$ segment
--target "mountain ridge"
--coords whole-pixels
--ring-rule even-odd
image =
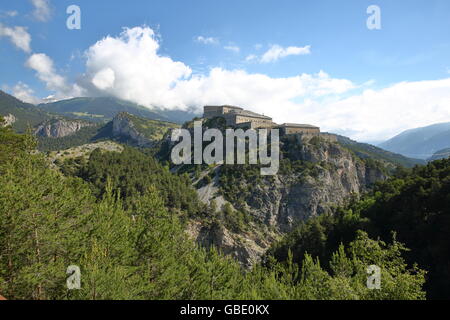
[[[39,105],[37,106],[41,109],[64,115],[71,118],[82,119],[97,122],[107,122],[111,120],[120,112],[125,112],[140,117],[156,120],[180,123],[192,119],[194,113],[181,111],[166,110],[155,108],[151,109],[132,102],[112,97],[78,97]]]
[[[117,132],[117,115],[121,112],[126,112],[130,117],[134,117],[134,122],[139,123],[156,121],[148,127],[158,126],[157,121],[164,127],[167,123],[171,123],[170,127],[174,127],[181,119],[186,118],[190,121],[195,113],[173,110],[162,113],[158,110],[151,110],[128,101],[110,97],[84,98],[76,98],[43,104],[36,106],[24,103],[12,96],[0,91],[0,115],[5,116],[14,115],[16,122],[12,125],[20,132],[24,132],[29,124],[35,129],[54,119],[68,122],[82,120],[100,124],[104,124],[99,130],[89,129],[80,129],[81,131],[79,139],[63,137],[58,137],[66,141],[60,145],[67,147],[73,147],[85,143],[94,142],[90,139],[109,138],[113,135],[120,136]],[[409,159],[378,148],[369,144],[360,143],[343,136],[336,135],[340,143],[361,157],[372,158],[383,160],[408,167],[418,164],[423,164],[426,162],[415,159]],[[139,133],[128,132],[122,137],[122,141],[127,141],[126,137],[138,137]],[[149,141],[141,140],[138,144],[150,146]],[[148,131],[147,123],[140,126],[143,131]],[[23,109],[31,114],[23,118]],[[113,131],[114,118],[116,121],[116,135]],[[47,145],[55,144],[55,141],[47,140]],[[170,117],[177,118],[171,122]],[[74,145],[70,144],[70,140],[74,141]],[[113,121],[111,126],[108,121]]]
[[[14,121],[10,121],[12,126],[14,130],[18,132],[23,133],[27,130],[29,126],[34,127],[52,118],[52,116],[43,110],[34,106],[33,104],[25,103],[1,90],[0,91],[0,116],[7,117],[14,116]]]
[[[434,155],[434,153],[439,150],[450,147],[450,122],[446,122],[442,123],[439,123],[428,126],[410,129],[405,131],[394,137],[380,144],[378,146],[389,151],[401,154],[407,157],[411,157],[426,160]]]

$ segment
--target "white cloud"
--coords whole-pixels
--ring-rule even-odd
[[[49,21],[51,17],[51,13],[50,2],[49,0],[30,0],[34,8],[33,14],[34,18],[38,20],[38,21],[45,22]]]
[[[284,113],[285,107],[296,104],[292,101],[299,98],[314,97],[321,95],[328,95],[345,92],[355,87],[350,81],[342,79],[333,79],[323,73],[312,75],[303,74],[295,77],[279,78],[274,78],[261,74],[250,74],[242,70],[225,70],[221,68],[213,68],[207,76],[198,76],[179,82],[174,89],[175,94],[186,104],[200,107],[210,104],[228,104],[241,105],[255,111],[270,115],[277,119],[292,120],[292,114]]]
[[[104,90],[115,87],[114,86],[115,79],[115,75],[114,71],[110,68],[105,68],[95,74],[96,75],[92,78],[92,82],[98,89],[103,90]]]
[[[25,102],[33,104],[39,104],[42,100],[34,96],[34,91],[27,85],[21,82],[18,82],[12,89],[12,95],[24,102]]]
[[[27,53],[31,53],[31,37],[26,28],[21,26],[9,27],[5,26],[0,23],[0,37],[5,37],[9,38],[12,43],[18,48],[22,50]]]
[[[320,121],[327,130],[339,131],[360,140],[381,140],[389,138],[407,129],[429,125],[437,123],[450,121],[450,78],[447,79],[398,83],[388,87],[378,90],[367,89],[360,94],[323,105],[312,103],[307,117],[312,121]]]
[[[221,68],[213,68],[206,74],[193,74],[191,68],[183,63],[161,55],[159,51],[160,45],[153,31],[147,27],[138,27],[124,30],[118,37],[108,36],[91,46],[86,52],[86,70],[77,85],[68,85],[67,80],[56,72],[52,62],[45,54],[33,55],[27,63],[58,97],[71,95],[76,96],[77,91],[87,95],[110,95],[135,102],[151,108],[155,106],[171,109],[187,109],[193,107],[200,113],[204,104],[234,104],[272,116],[277,123],[289,122],[310,123],[320,126],[322,130],[339,133],[361,140],[381,140],[392,136],[406,129],[450,120],[450,78],[446,79],[415,82],[403,82],[378,90],[366,89],[371,86],[371,82],[358,85],[347,79],[334,78],[323,71],[313,74],[301,74],[296,76],[281,78],[275,78],[262,74],[252,73],[242,70],[228,70]]]
[[[258,56],[254,54],[251,54],[247,56],[245,60],[248,62],[250,62],[258,60]]]
[[[29,68],[35,70],[38,78],[45,83],[48,89],[57,93],[56,97],[63,98],[68,98],[81,95],[83,91],[77,84],[69,85],[64,77],[58,74],[55,69],[52,59],[45,54],[41,53],[31,55],[25,64]]]
[[[181,62],[174,61],[159,54],[159,42],[153,31],[147,27],[137,27],[130,29],[125,29],[120,36],[116,37],[109,36],[97,42],[86,51],[87,62],[85,75],[80,84],[92,94],[109,94],[123,99],[130,100],[149,107],[158,106],[173,109],[184,109],[195,106],[200,112],[203,104],[216,103],[224,103],[245,104],[254,108],[258,105],[268,110],[280,101],[292,99],[308,95],[316,96],[324,94],[334,94],[344,92],[354,87],[350,80],[334,79],[322,72],[315,75],[304,75],[288,78],[273,78],[260,74],[249,74],[241,70],[230,71],[219,68],[212,69],[208,75],[193,75],[191,68]]]
[[[101,90],[105,93],[136,102],[148,106],[155,105],[166,106],[180,103],[173,94],[173,88],[178,81],[190,76],[192,72],[190,68],[184,64],[158,54],[159,44],[153,30],[147,27],[137,27],[130,29],[125,29],[119,37],[115,38],[109,36],[97,42],[86,51],[86,75],[83,81],[87,87],[91,86],[96,90]]]
[[[51,90],[59,90],[63,89],[66,85],[65,79],[61,76],[56,73],[54,69],[53,62],[46,54],[40,53],[38,54],[34,54],[30,56],[26,63],[26,66],[36,71],[39,79],[46,83],[48,88]]]
[[[5,14],[9,17],[14,17],[18,15],[18,12],[14,10],[10,11],[6,11]]]
[[[195,40],[200,43],[207,44],[215,44],[215,45],[220,43],[218,39],[213,37],[211,37],[197,36]]]
[[[312,46],[308,45],[304,47],[298,47],[292,46],[284,48],[278,45],[272,45],[271,48],[262,55],[261,60],[262,63],[266,63],[278,61],[281,57],[282,58],[292,55],[307,55],[311,53],[311,47]]]
[[[240,52],[240,48],[238,46],[232,45],[227,45],[229,46],[224,46],[224,49],[230,51],[235,52],[233,53],[238,53]]]

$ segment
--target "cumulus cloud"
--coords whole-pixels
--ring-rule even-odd
[[[333,79],[323,72],[313,75],[303,74],[295,77],[277,78],[273,78],[263,74],[252,74],[242,70],[225,70],[221,68],[213,68],[207,76],[194,76],[187,80],[180,81],[174,89],[176,96],[181,97],[185,104],[201,106],[209,104],[235,104],[245,106],[253,110],[281,118],[280,108],[294,103],[291,101],[299,98],[314,97],[342,93],[353,88],[354,84],[350,81],[343,79]]]
[[[24,102],[30,103],[33,104],[38,104],[43,101],[34,95],[34,91],[27,85],[21,82],[18,82],[12,89],[12,95]]]
[[[77,85],[69,85],[67,79],[57,73],[50,58],[42,54],[32,55],[26,65],[37,71],[38,77],[58,96],[76,96],[80,91],[85,95],[108,95],[135,102],[148,107],[160,107],[168,109],[193,109],[201,113],[203,105],[214,104],[230,104],[239,105],[254,111],[272,116],[277,123],[289,122],[308,123],[320,126],[323,131],[340,133],[359,140],[381,140],[392,136],[406,129],[450,120],[450,79],[400,83],[378,90],[370,89],[371,82],[359,85],[347,79],[335,78],[323,71],[312,74],[300,74],[292,77],[276,78],[257,73],[250,73],[244,70],[229,70],[217,67],[212,69],[206,74],[193,74],[191,68],[182,62],[173,60],[159,53],[160,46],[158,38],[150,28],[144,26],[124,30],[118,37],[109,36],[102,39],[93,45],[85,52],[86,62],[86,70]]]
[[[312,103],[308,109],[308,118],[312,121],[320,121],[327,130],[338,131],[359,140],[381,140],[389,138],[407,129],[429,125],[437,123],[450,121],[450,78],[446,79],[410,82],[403,82],[378,90],[366,89],[360,94],[323,105]]]
[[[149,106],[155,105],[160,106],[173,106],[182,102],[173,94],[173,89],[179,81],[190,76],[193,71],[183,63],[174,61],[168,57],[158,55],[159,44],[153,30],[147,27],[137,27],[130,29],[125,29],[118,38],[109,36],[97,42],[86,51],[86,75],[84,81],[87,85],[108,94]]]
[[[207,75],[192,75],[192,70],[186,65],[159,54],[159,42],[153,31],[147,27],[138,27],[130,29],[125,29],[120,36],[116,37],[109,36],[97,42],[86,51],[87,62],[85,75],[83,82],[86,88],[111,95],[150,107],[155,106],[173,109],[186,109],[196,107],[199,112],[204,104],[219,103],[245,104],[254,108],[269,110],[282,101],[293,99],[307,95],[312,96],[341,93],[354,88],[354,84],[347,80],[341,79],[333,79],[323,72],[313,75],[300,75],[296,77],[284,78],[273,78],[260,74],[250,74],[242,70],[235,70],[231,71],[220,68],[213,68]]]
[[[38,20],[38,21],[45,22],[49,21],[51,17],[51,13],[50,2],[49,0],[31,0],[31,2],[34,8],[33,14],[34,18]]]
[[[269,50],[264,53],[261,58],[261,62],[264,63],[274,62],[277,61],[282,58],[293,55],[307,55],[311,53],[311,46],[309,45],[303,47],[299,47],[291,46],[284,48],[278,45],[272,45],[269,49]]]
[[[114,86],[115,78],[115,71],[110,68],[105,68],[96,73],[92,79],[92,83],[99,89],[104,90],[115,87]]]
[[[65,77],[57,73],[56,69],[55,71],[53,60],[45,54],[41,53],[36,53],[29,57],[25,64],[27,67],[36,71],[36,74],[39,79],[46,84],[46,88],[57,93],[57,97],[62,98],[70,98],[70,97],[82,95],[83,90],[77,84],[69,85]]]
[[[64,78],[55,72],[52,60],[47,55],[42,53],[37,53],[39,54],[34,54],[30,56],[26,63],[26,66],[36,71],[38,78],[42,81],[46,83],[47,87],[51,90],[57,91],[62,89],[66,86],[66,82]]]
[[[218,39],[213,37],[211,37],[197,36],[195,40],[200,43],[205,44],[218,44],[220,43]]]
[[[5,26],[0,23],[0,37],[5,37],[9,39],[16,47],[22,50],[27,53],[31,52],[31,37],[26,28],[21,26],[9,27]]]

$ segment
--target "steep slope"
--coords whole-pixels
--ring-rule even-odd
[[[99,140],[110,138],[109,134],[101,135],[104,131],[104,125],[93,123],[86,123],[86,125],[80,125],[74,121],[62,120],[58,120],[53,124],[47,123],[40,126],[39,127],[36,133],[38,142],[38,149],[41,151],[49,151],[64,150],[70,148],[79,146]]]
[[[36,133],[39,143],[39,150],[44,151],[53,151],[62,150],[83,145],[101,140],[114,140],[134,146],[143,147],[152,147],[162,139],[170,129],[180,127],[174,123],[142,118],[123,112],[116,115],[113,120],[105,124],[99,123],[93,123],[82,120],[55,119],[44,123],[37,128]]]
[[[178,124],[162,121],[145,119],[123,112],[116,115],[112,121],[112,136],[122,141],[128,142],[133,145],[136,145],[140,147],[152,147],[156,142],[160,141],[169,130],[180,127]]]
[[[39,108],[38,108],[33,105],[25,103],[6,93],[0,90],[0,116],[5,117],[9,125],[12,125],[13,129],[18,132],[25,132],[30,125],[32,129],[33,128],[45,121],[53,117],[47,113]]]
[[[96,125],[92,123],[86,121],[76,120],[52,119],[41,124],[35,131],[35,135],[40,137],[57,138],[61,138],[75,134],[83,128],[88,127],[95,127]]]
[[[379,145],[381,148],[404,155],[404,156],[422,159],[426,160],[432,156],[436,151],[450,147],[450,122],[446,123],[435,124],[430,126],[408,130]]]
[[[354,239],[359,229],[368,232],[371,238],[379,238],[386,242],[391,242],[395,231],[395,239],[406,245],[411,250],[404,254],[410,268],[416,263],[422,268],[428,271],[426,287],[428,298],[446,300],[450,298],[450,241],[449,235],[450,230],[450,159],[432,161],[426,165],[413,168],[376,185],[373,190],[357,200],[351,202],[342,208],[338,208],[335,215],[312,219],[296,228],[281,241],[273,246],[269,251],[278,261],[286,261],[289,249],[293,253],[294,261],[299,262],[305,252],[320,258],[321,265],[326,265],[328,259],[341,244],[346,245]]]
[[[404,156],[400,154],[391,152],[375,146],[370,144],[357,142],[346,137],[338,135],[336,135],[340,144],[354,152],[357,156],[366,159],[370,158],[388,162],[396,165],[400,165],[406,167],[412,167],[416,165],[422,165],[426,163],[426,161],[418,159],[410,158]]]
[[[357,157],[354,153],[338,144],[321,138],[306,138],[298,136],[284,136],[282,140],[281,149],[283,156],[278,174],[274,176],[261,176],[259,166],[251,165],[186,166],[173,168],[179,173],[185,172],[189,173],[198,191],[199,197],[209,208],[208,222],[196,220],[192,221],[188,230],[189,234],[204,246],[215,246],[238,259],[247,268],[257,262],[274,241],[287,232],[300,222],[315,216],[332,213],[335,206],[342,204],[353,194],[360,194],[376,182],[387,178],[385,163],[373,159],[369,161]]]
[[[61,114],[68,117],[98,122],[106,122],[112,120],[118,112],[125,112],[143,118],[181,123],[188,120],[192,119],[193,115],[192,113],[180,111],[168,111],[155,108],[151,110],[147,108],[131,102],[111,97],[81,97],[67,100],[63,100],[51,103],[38,105],[39,107],[50,112]]]

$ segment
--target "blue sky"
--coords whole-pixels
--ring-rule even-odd
[[[115,95],[124,99],[137,95],[136,102],[149,106],[153,105],[186,108],[209,102],[244,103],[254,110],[271,114],[277,121],[315,122],[327,130],[345,134],[361,140],[383,139],[412,127],[450,120],[450,98],[444,93],[450,76],[450,0],[387,1],[383,0],[271,1],[267,0],[225,1],[206,0],[186,1],[176,0],[152,1],[136,0],[130,1],[86,0],[70,1],[18,0],[0,4],[0,87],[24,99],[36,101],[50,95],[59,98],[72,97],[74,92],[84,95]],[[118,40],[124,27],[151,30],[153,34],[143,33],[157,44],[155,63],[146,65],[145,73],[175,73],[163,83],[136,73],[120,73],[123,68],[135,69],[129,56],[108,56],[111,61],[122,61],[120,66],[100,60],[105,51],[128,41],[123,38],[115,43],[103,43],[87,57],[85,52],[107,36]],[[66,25],[66,8],[73,3],[81,8],[81,30],[67,30]],[[369,30],[366,25],[368,5],[377,5],[381,10],[381,30]],[[31,40],[28,48],[15,45],[10,34],[16,27],[24,27]],[[265,87],[279,87],[279,91],[274,96],[271,106],[258,98]],[[140,91],[127,94],[131,83],[145,90],[145,83],[149,83],[148,89],[159,93],[152,96]],[[96,75],[107,82],[106,86],[91,85]],[[44,63],[51,63],[51,73],[39,68]],[[271,59],[262,59],[270,49],[274,50]],[[163,57],[169,58],[171,63],[167,70]],[[410,94],[416,94],[420,87],[420,102]],[[238,81],[244,88],[229,88]],[[219,83],[227,87],[226,92],[220,92]],[[45,62],[42,56],[29,60],[35,54],[45,55]],[[247,86],[253,90],[253,95],[244,91]],[[78,84],[80,91],[73,90],[72,84]],[[144,45],[135,50],[150,50]],[[387,118],[374,117],[383,112]],[[57,84],[64,82],[64,90]],[[217,98],[204,98],[214,94]]]

